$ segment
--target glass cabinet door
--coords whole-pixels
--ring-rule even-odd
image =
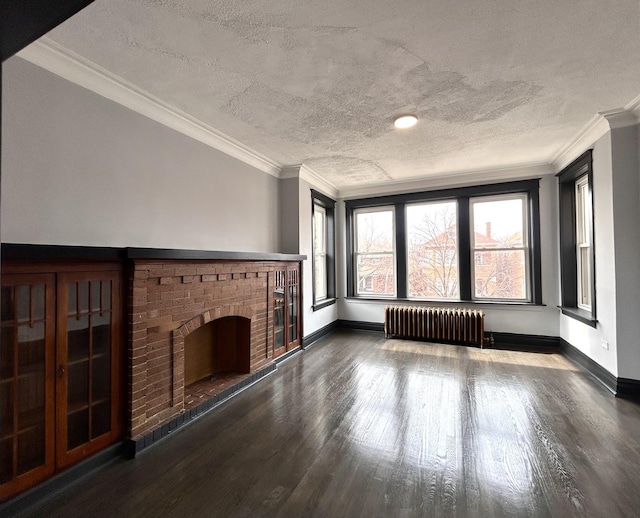
[[[116,303],[118,299],[116,278],[112,272],[94,272],[85,274],[61,274],[59,281],[59,307],[67,309],[58,318],[58,404],[60,409],[58,413],[58,465],[66,465],[86,456],[88,451],[96,451],[110,443],[114,420],[112,413],[114,406],[114,377],[118,374],[114,368],[117,363],[114,359],[117,349]]]
[[[285,305],[286,283],[286,270],[275,272],[274,295],[274,357],[277,356],[285,351]]]
[[[55,284],[53,275],[8,275],[2,277],[1,300],[0,373],[0,500],[7,498],[52,474],[54,470],[54,448],[51,439],[54,429],[54,329],[55,321],[54,296]]]
[[[298,279],[298,268],[288,268],[288,345],[290,349],[298,345],[299,334],[298,327],[298,288],[299,284]]]

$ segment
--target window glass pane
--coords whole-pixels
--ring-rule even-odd
[[[472,247],[477,248],[501,248],[526,246],[526,239],[525,224],[523,220],[523,205],[525,201],[523,197],[518,198],[496,199],[488,201],[473,201],[473,212],[474,232],[472,236]]]
[[[474,298],[502,299],[527,299],[525,250],[507,250],[497,251],[488,251],[474,252],[475,289]]]
[[[384,252],[393,252],[393,211],[389,210],[374,212],[360,212],[356,213],[356,251],[359,253]]]
[[[324,207],[314,204],[314,268],[315,300],[317,301],[327,298],[326,250],[326,211]]]
[[[408,251],[408,280],[409,296],[438,299],[459,299],[458,282],[458,259],[457,250],[458,246],[457,231],[457,202],[452,202],[408,205],[406,218]]]
[[[316,300],[320,300],[327,297],[327,293],[326,286],[327,288],[326,275],[326,260],[325,256],[321,255],[315,257],[315,296]]]
[[[356,251],[356,294],[391,296],[395,294],[396,281],[395,276],[394,238],[394,210],[386,208],[375,211],[364,211],[355,213]]]
[[[314,211],[314,251],[317,253],[324,253],[326,250],[326,216],[325,209],[315,204]]]

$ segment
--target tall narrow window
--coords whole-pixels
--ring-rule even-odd
[[[326,233],[326,212],[325,208],[318,204],[314,204],[314,247],[313,251],[314,255],[315,293],[315,301],[318,302],[327,298],[327,280],[326,257],[327,234]]]
[[[455,201],[409,204],[406,211],[408,284],[409,297],[435,299],[459,299],[458,270],[457,205]]]
[[[472,220],[471,243],[473,282],[473,299],[492,299],[522,301],[530,300],[528,284],[529,256],[527,214],[527,195],[522,193],[489,197],[470,198],[470,213]]]
[[[575,182],[576,210],[576,234],[577,288],[577,306],[582,309],[589,311],[591,310],[591,242],[590,232],[591,208],[588,177],[585,175]]]
[[[395,292],[394,212],[391,207],[385,208],[357,209],[354,213],[355,237],[355,248],[354,257],[356,277],[356,293],[361,294],[385,296],[393,296]]]
[[[312,190],[312,237],[313,257],[312,261],[313,291],[313,309],[318,310],[335,302],[335,220],[334,216],[335,210],[335,201],[319,192]]]
[[[559,197],[561,277],[562,313],[593,327],[596,327],[595,270],[595,257],[593,233],[593,225],[592,156],[591,151],[587,151],[557,175],[559,179]]]

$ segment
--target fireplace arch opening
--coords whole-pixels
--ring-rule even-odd
[[[184,344],[185,372],[185,387],[204,381],[209,381],[237,374],[245,374],[250,373],[250,335],[251,319],[238,316],[228,316],[211,321],[195,330],[186,336]]]

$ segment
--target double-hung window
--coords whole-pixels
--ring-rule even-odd
[[[421,192],[346,201],[346,212],[349,261],[347,270],[348,296],[367,298],[386,297],[405,300],[464,301],[542,304],[539,214],[539,180],[527,180],[499,184]]]
[[[394,208],[390,207],[358,209],[354,213],[354,220],[355,248],[354,255],[356,286],[356,294],[361,295],[395,296],[395,244]]]
[[[319,192],[312,190],[312,233],[313,255],[313,309],[317,310],[335,302],[335,237],[334,225],[335,201]]]
[[[562,302],[561,309],[564,314],[593,327],[596,325],[595,284],[595,256],[593,236],[592,153],[587,151],[557,175],[559,179],[559,201],[561,264],[561,288]]]
[[[528,227],[527,193],[517,193],[495,196],[470,198],[471,233],[472,273],[473,298],[478,300],[485,299],[490,300],[525,301],[529,300],[529,261],[530,257]]]

